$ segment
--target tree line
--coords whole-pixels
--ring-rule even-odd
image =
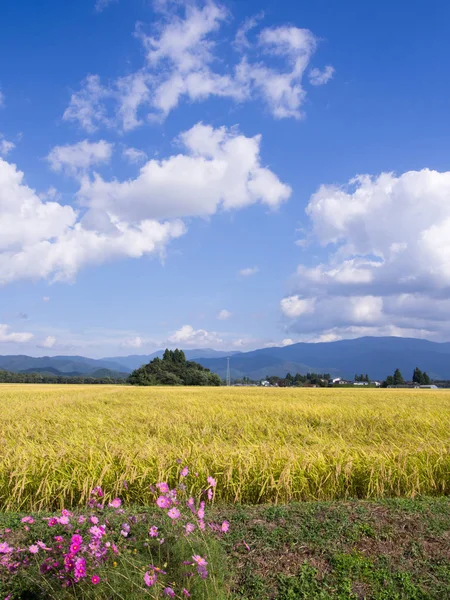
[[[122,385],[126,384],[126,380],[122,378],[104,377],[96,378],[82,375],[78,376],[64,376],[36,373],[37,372],[23,373],[18,373],[0,370],[0,383],[19,383],[42,384],[107,384]]]

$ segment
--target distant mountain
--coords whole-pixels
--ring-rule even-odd
[[[352,379],[355,373],[368,373],[372,379],[383,379],[398,367],[406,379],[410,379],[416,366],[425,371],[434,379],[450,379],[450,343],[438,343],[412,338],[384,337],[365,337],[351,340],[323,343],[299,343],[284,347],[272,347],[239,354],[230,359],[231,377],[236,378],[247,376],[253,379],[259,379],[269,375],[285,376],[287,372],[304,374],[308,372],[327,372],[333,375]],[[217,373],[223,378],[226,374],[226,360],[218,358],[198,358],[199,363]]]
[[[105,360],[113,361],[119,363],[131,371],[143,365],[148,363],[157,357],[161,358],[164,352],[164,348],[148,355],[131,355],[123,357],[115,357],[104,359]],[[236,354],[239,354],[235,351],[226,352],[224,351],[218,351],[209,348],[205,349],[200,349],[184,350],[187,360],[196,360],[199,358],[217,358],[229,356]]]
[[[87,375],[99,369],[107,369],[117,372],[132,372],[128,368],[109,359],[94,359],[78,356],[33,357],[22,355],[12,355],[8,356],[0,356],[0,370],[4,370],[12,372],[40,372],[44,371],[50,373],[54,370],[63,375],[70,376],[75,373],[79,375]]]
[[[334,376],[353,378],[355,373],[368,373],[372,379],[383,379],[398,367],[406,379],[411,379],[415,366],[426,372],[434,379],[450,379],[450,342],[438,343],[412,338],[384,337],[365,337],[356,339],[324,343],[300,343],[282,347],[265,348],[243,353],[217,351],[210,349],[184,350],[188,360],[194,360],[214,372],[225,378],[227,364],[226,357],[230,356],[231,377],[236,378],[249,377],[253,379],[261,379],[269,375],[285,376],[287,372],[304,374],[308,372],[327,372]],[[63,375],[79,374],[92,376],[96,372],[98,377],[124,377],[133,370],[163,354],[163,349],[149,355],[136,355],[99,359],[92,359],[79,356],[33,357],[19,355],[11,356],[0,356],[0,369],[15,372],[58,372]],[[104,368],[115,375],[105,375]]]

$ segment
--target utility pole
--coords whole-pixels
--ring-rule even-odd
[[[230,364],[230,359],[231,358],[227,357],[227,364],[226,381],[226,385],[229,386],[231,385],[231,381]]]

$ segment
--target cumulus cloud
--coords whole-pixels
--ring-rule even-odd
[[[24,175],[15,166],[0,159],[0,285],[21,279],[34,279],[45,278],[68,281],[74,278],[79,269],[89,264],[99,264],[115,258],[128,257],[137,258],[145,254],[162,252],[169,241],[183,234],[186,228],[179,220],[160,222],[149,219],[126,221],[104,213],[102,223],[95,228],[90,227],[80,221],[80,215],[70,206],[53,201],[43,202],[35,192],[24,183]]]
[[[255,266],[256,267],[250,267],[244,268],[239,271],[239,274],[244,277],[248,277],[253,275],[259,272],[259,267]]]
[[[216,332],[211,332],[201,329],[196,330],[190,325],[183,325],[180,329],[174,332],[168,339],[169,343],[178,344],[182,346],[194,346],[203,347],[206,345],[222,343],[222,340]]]
[[[224,127],[217,129],[199,123],[179,137],[186,153],[172,156],[164,160],[150,160],[141,169],[137,178],[121,182],[116,180],[106,181],[97,174],[93,180],[84,179],[78,195],[81,202],[91,208],[87,218],[95,218],[96,214],[108,212],[119,218],[152,219],[212,215],[221,208],[225,210],[241,208],[259,202],[275,209],[291,195],[291,189],[280,181],[273,172],[261,165],[259,155],[261,136],[248,138]]]
[[[40,347],[47,348],[53,348],[57,341],[55,336],[52,336],[50,335],[45,338]]]
[[[323,72],[319,69],[315,68],[310,70],[308,77],[311,84],[317,86],[324,85],[333,77],[335,69],[329,65],[324,68]]]
[[[144,343],[143,339],[139,336],[135,336],[135,337],[125,340],[122,345],[129,348],[141,348]]]
[[[96,12],[101,12],[107,8],[111,3],[119,1],[117,0],[97,0],[95,4],[95,8]]]
[[[143,151],[132,147],[128,147],[123,150],[122,155],[128,162],[132,163],[136,163],[143,162],[147,160],[147,154]]]
[[[127,76],[103,83],[98,75],[88,75],[82,83],[80,90],[72,94],[64,119],[78,122],[85,129],[92,132],[101,125],[115,127],[119,124],[125,130],[133,129],[148,120],[165,118],[182,100],[201,101],[211,97],[225,97],[237,102],[261,99],[276,118],[301,118],[306,93],[302,85],[302,80],[317,45],[317,39],[309,30],[291,26],[265,27],[250,41],[248,33],[259,25],[261,14],[246,20],[238,29],[233,44],[239,51],[238,61],[230,63],[230,52],[223,61],[224,40],[219,37],[221,27],[231,19],[228,10],[212,0],[201,5],[194,2],[159,2],[155,7],[160,9],[160,17],[149,32],[139,23],[135,36],[140,39],[146,54],[145,64],[137,71]],[[312,85],[322,85],[333,75],[333,68],[329,65],[322,71],[316,68],[309,73]],[[106,102],[114,106],[112,111],[107,109]]]
[[[301,298],[297,295],[292,295],[294,296],[287,297],[281,300],[280,305],[282,311],[286,316],[291,318],[298,317],[304,314],[308,314],[314,312],[315,306],[315,298]]]
[[[311,237],[329,251],[327,260],[312,266],[299,265],[295,277],[295,286],[311,299],[315,298],[314,316],[288,315],[295,321],[289,326],[291,330],[317,336],[324,335],[347,337],[372,334],[413,335],[435,339],[446,339],[450,334],[450,328],[447,323],[450,306],[450,172],[440,172],[424,169],[396,175],[388,172],[377,176],[364,175],[355,177],[346,186],[322,185],[311,197],[306,211],[311,219]]]
[[[85,140],[75,144],[56,146],[51,150],[47,157],[48,162],[54,171],[64,171],[70,174],[74,175],[78,173],[87,171],[90,167],[110,162],[114,145],[103,140],[96,142],[91,142]]]
[[[223,309],[218,313],[217,318],[219,320],[225,320],[229,319],[232,315],[233,314],[229,311],[225,309]]]
[[[57,193],[38,194],[24,183],[24,175],[13,165],[0,158],[0,284],[24,278],[43,278],[67,281],[73,280],[79,270],[86,266],[124,257],[138,258],[146,254],[163,254],[168,243],[186,232],[182,218],[211,216],[220,210],[234,210],[260,202],[274,210],[291,195],[291,189],[279,180],[275,174],[260,163],[260,136],[248,138],[238,133],[236,129],[213,128],[200,123],[181,135],[178,141],[185,151],[161,160],[151,160],[142,166],[136,179],[106,181],[97,172],[90,176],[89,167],[109,160],[113,146],[105,142],[90,143],[86,141],[70,146],[58,146],[48,155],[52,167],[80,175],[80,188],[77,196],[81,209],[59,202]]]
[[[5,324],[0,324],[0,342],[6,342],[25,343],[29,341],[33,338],[33,334],[25,332],[12,332],[10,327]]]
[[[12,142],[5,139],[4,137],[0,132],[0,156],[1,156],[5,157],[9,152],[15,148],[15,144]]]

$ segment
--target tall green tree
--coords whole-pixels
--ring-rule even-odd
[[[399,369],[397,368],[394,373],[393,378],[393,384],[396,385],[403,385],[406,383],[405,382],[401,373]]]

